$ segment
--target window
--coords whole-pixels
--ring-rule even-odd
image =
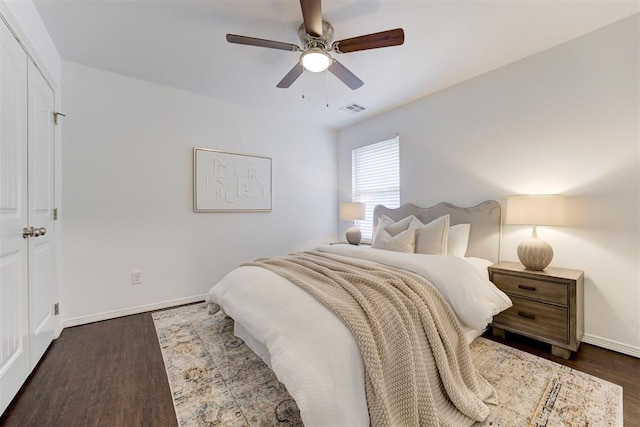
[[[391,208],[399,207],[400,199],[399,156],[399,137],[392,139],[352,150],[352,201],[366,203],[366,218],[361,221],[356,221],[356,226],[361,229],[363,240],[371,240],[373,232],[373,210],[378,203]]]

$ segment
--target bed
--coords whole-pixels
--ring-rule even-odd
[[[301,287],[289,276],[270,269],[264,264],[248,264],[233,270],[210,290],[207,298],[212,312],[220,308],[234,320],[234,331],[274,372],[297,403],[303,422],[308,426],[332,425],[365,426],[378,424],[372,416],[370,380],[355,335],[338,315]],[[422,224],[412,229],[422,231],[446,218],[446,231],[456,226],[467,227],[468,241],[461,255],[439,255],[400,252],[376,248],[376,240],[373,246],[339,244],[317,247],[311,256],[334,262],[347,262],[360,266],[382,268],[428,279],[438,295],[442,296],[454,313],[462,338],[450,338],[456,343],[460,341],[466,346],[484,331],[493,316],[512,305],[509,298],[488,281],[487,267],[498,260],[500,251],[501,211],[498,202],[486,201],[474,207],[464,209],[444,202],[427,209],[408,204],[396,209],[377,206],[374,211],[374,227],[376,231],[383,229],[381,221],[391,224]],[[452,414],[448,420],[460,425],[472,423],[468,417]],[[456,335],[445,327],[441,335]],[[401,232],[411,234],[411,227]]]

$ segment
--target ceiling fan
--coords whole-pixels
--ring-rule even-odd
[[[333,41],[334,31],[332,25],[322,19],[321,0],[300,0],[303,18],[303,22],[298,31],[303,47],[293,44],[233,34],[226,34],[226,40],[231,43],[248,45],[302,53],[299,61],[276,86],[280,88],[289,88],[305,69],[312,72],[319,72],[328,70],[354,91],[365,83],[343,65],[331,56],[330,52],[339,54],[371,49],[401,45],[404,43],[404,31],[400,28],[337,41]]]

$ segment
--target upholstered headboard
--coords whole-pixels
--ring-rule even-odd
[[[466,256],[485,258],[497,264],[500,254],[501,232],[501,205],[496,201],[490,200],[473,207],[465,208],[443,202],[428,208],[421,208],[409,203],[393,209],[380,205],[375,206],[373,223],[374,229],[380,216],[385,215],[397,221],[410,215],[414,215],[425,224],[441,216],[450,214],[450,225],[466,223],[471,224],[469,241]]]

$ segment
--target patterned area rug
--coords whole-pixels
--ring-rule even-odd
[[[222,314],[208,315],[205,303],[152,313],[165,364],[178,420],[180,426],[301,426],[302,422],[295,402],[267,365],[238,338],[233,335],[233,321]],[[622,387],[564,366],[483,338],[478,338],[470,345],[474,363],[484,377],[497,389],[499,405],[490,405],[491,413],[487,420],[476,426],[622,426]]]

